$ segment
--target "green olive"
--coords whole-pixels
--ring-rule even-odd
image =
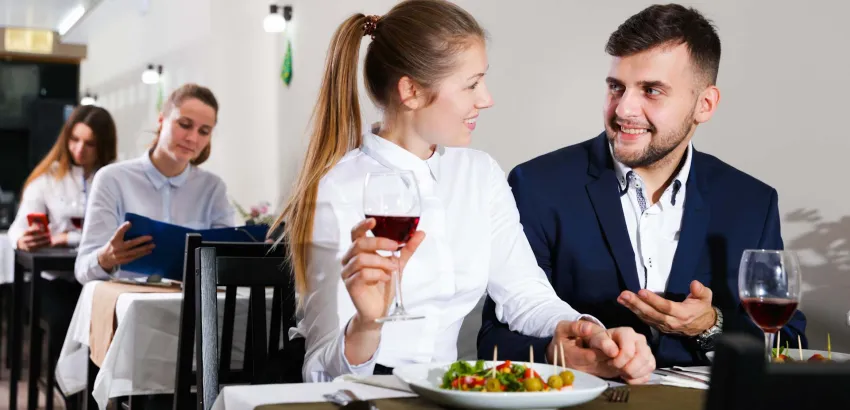
[[[557,375],[553,375],[549,377],[548,382],[549,387],[553,389],[559,389],[564,386],[563,385],[563,381],[561,377]]]
[[[564,371],[560,373],[560,378],[562,379],[563,383],[564,386],[568,386],[572,385],[575,379],[575,377],[573,373],[569,371]]]
[[[541,379],[534,377],[523,380],[523,384],[526,390],[526,391],[533,392],[538,391],[542,391],[543,387],[543,384]]]
[[[498,379],[494,378],[491,378],[486,381],[485,387],[485,391],[492,392],[501,392],[502,388],[501,384]]]

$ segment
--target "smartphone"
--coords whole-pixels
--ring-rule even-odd
[[[37,223],[43,226],[44,233],[48,235],[50,234],[49,229],[49,220],[46,214],[42,213],[29,213],[27,217],[28,224],[30,227]]]

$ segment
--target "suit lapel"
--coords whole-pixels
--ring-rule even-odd
[[[634,253],[629,236],[619,194],[619,186],[607,146],[607,138],[603,132],[591,145],[590,157],[588,173],[597,178],[586,186],[589,197],[606,240],[613,255],[621,277],[627,288],[633,292],[638,292],[640,287]]]
[[[701,178],[705,173],[700,171],[700,155],[694,149],[690,175],[688,179],[684,205],[684,210],[680,230],[680,236],[673,262],[666,290],[669,293],[688,295],[690,283],[694,276],[705,245],[710,217],[710,207],[703,197],[706,185]]]

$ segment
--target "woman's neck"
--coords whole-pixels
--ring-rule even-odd
[[[184,171],[189,164],[176,161],[158,148],[154,148],[149,155],[152,163],[157,170],[166,177],[169,178],[179,175]]]
[[[88,179],[93,174],[95,170],[95,166],[91,165],[93,166],[88,166],[80,167],[83,169],[83,173],[84,179]]]
[[[386,122],[381,125],[379,130],[375,133],[385,139],[392,142],[417,156],[423,160],[429,159],[434,153],[436,146],[428,143],[416,134],[410,127],[396,126],[389,126]]]

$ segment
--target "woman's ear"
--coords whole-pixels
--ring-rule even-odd
[[[406,76],[404,76],[399,80],[397,89],[401,103],[408,109],[413,110],[423,107],[425,102],[424,97],[424,92],[418,84],[410,78]]]

